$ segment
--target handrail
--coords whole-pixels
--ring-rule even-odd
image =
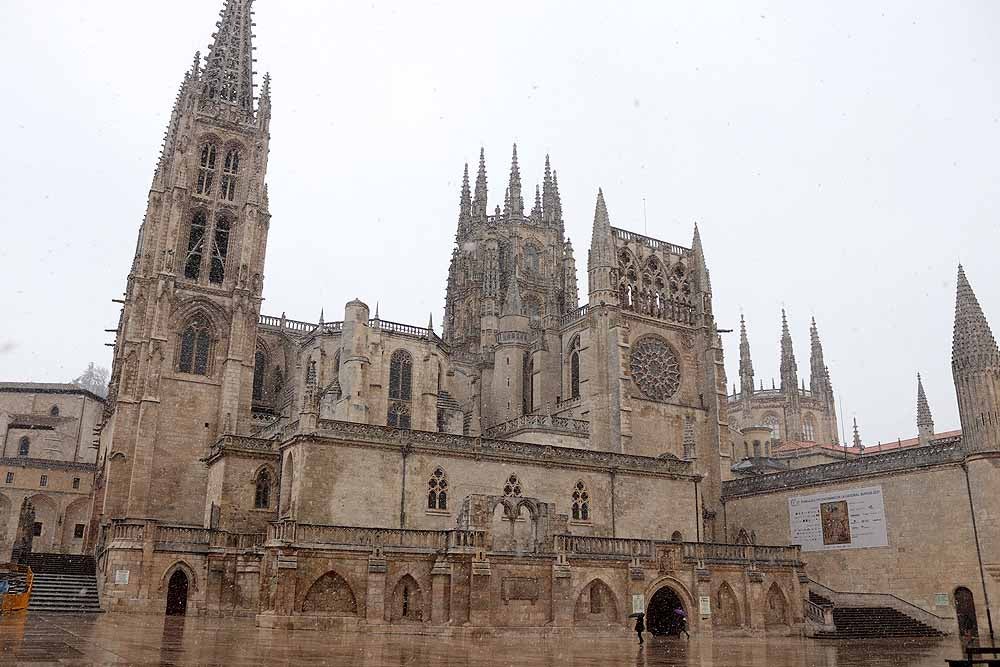
[[[857,592],[845,591],[838,591],[815,580],[809,577],[808,581],[810,585],[814,585],[836,595],[843,596],[851,595],[864,598],[866,597],[889,598],[893,599],[905,606],[914,609],[920,614],[930,616],[943,622],[951,623],[954,619],[936,614],[905,600],[894,594],[890,593]],[[836,605],[835,599],[833,604]]]

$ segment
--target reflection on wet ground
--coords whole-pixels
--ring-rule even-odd
[[[253,619],[161,617],[150,615],[103,614],[91,616],[24,613],[0,618],[0,664],[40,664],[279,665],[346,665],[366,667],[433,665],[437,667],[483,667],[516,665],[520,667],[690,666],[705,667],[942,667],[945,658],[959,658],[962,652],[957,638],[933,642],[892,640],[817,641],[787,637],[723,637],[686,640],[653,638],[642,649],[630,638],[547,638],[529,634],[489,639],[446,638],[417,635],[340,634],[331,632],[266,630],[255,627]]]

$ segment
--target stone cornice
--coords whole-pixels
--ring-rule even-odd
[[[8,466],[26,468],[66,470],[72,470],[90,472],[96,472],[97,468],[96,464],[23,457],[2,457],[0,460],[0,466]]]
[[[722,483],[722,499],[734,498],[846,480],[890,473],[911,471],[940,465],[961,464],[966,454],[958,441],[943,444],[908,448],[903,450],[858,457],[851,460],[813,466],[782,472],[726,481]]]
[[[414,430],[401,430],[389,427],[319,419],[319,429],[314,432],[297,434],[282,444],[281,449],[298,442],[321,441],[333,441],[362,446],[383,447],[411,451],[509,462],[515,460],[536,465],[565,467],[638,474],[693,481],[698,481],[704,476],[695,472],[690,461],[656,458],[564,447],[560,447]]]
[[[225,456],[236,456],[246,458],[276,460],[280,457],[274,440],[244,436],[224,435],[212,445],[208,454],[201,460],[206,464],[210,465]]]

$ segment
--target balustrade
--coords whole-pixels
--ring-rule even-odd
[[[650,540],[565,535],[556,535],[555,540],[556,550],[570,554],[639,558],[651,559],[654,554],[654,542]]]
[[[489,428],[484,432],[487,437],[495,438],[521,430],[531,428],[546,428],[579,435],[589,435],[591,422],[587,421],[549,415],[534,415],[530,414],[520,416]]]

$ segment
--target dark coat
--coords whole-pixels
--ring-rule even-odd
[[[638,617],[636,621],[635,628],[635,632],[641,632],[645,631],[645,626],[644,621],[642,617]]]

